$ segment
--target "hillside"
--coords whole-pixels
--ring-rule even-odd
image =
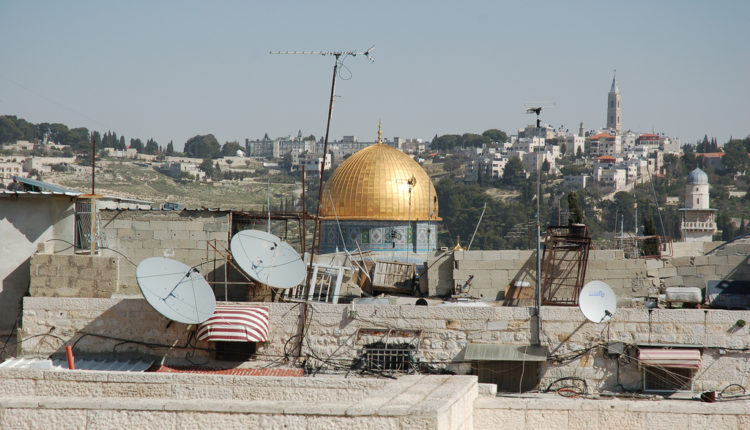
[[[156,206],[166,202],[180,203],[187,208],[198,208],[202,207],[259,210],[263,208],[267,200],[267,189],[266,178],[248,178],[242,181],[225,181],[213,183],[179,182],[149,167],[130,162],[106,162],[101,173],[97,169],[96,184],[96,192],[150,201]],[[87,193],[90,189],[90,169],[78,169],[78,171],[56,172],[45,174],[42,180]],[[299,198],[301,191],[301,184],[275,183],[272,174],[271,183],[271,207],[280,207],[285,199],[290,202]]]

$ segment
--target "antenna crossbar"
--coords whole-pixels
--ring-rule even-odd
[[[353,56],[363,55],[368,58],[370,62],[374,62],[374,58],[372,55],[375,45],[374,45],[364,51],[347,51],[343,50],[321,51],[269,51],[269,54],[276,55],[311,55],[334,56],[338,58],[342,56]]]

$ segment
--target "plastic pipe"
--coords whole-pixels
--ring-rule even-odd
[[[69,370],[75,370],[75,367],[74,358],[72,346],[65,346],[66,353],[68,365]]]

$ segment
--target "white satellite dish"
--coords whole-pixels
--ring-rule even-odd
[[[579,307],[581,311],[588,320],[596,323],[607,322],[616,311],[617,298],[610,286],[601,281],[590,281],[582,289],[579,298]]]
[[[243,271],[256,281],[271,287],[286,289],[296,287],[304,281],[306,273],[305,263],[291,245],[272,234],[257,230],[245,230],[237,233],[232,237],[230,245],[232,256]]]
[[[145,299],[155,310],[167,318],[174,321],[187,324],[197,324],[205,321],[213,315],[216,304],[214,293],[208,283],[197,270],[181,262],[162,257],[153,257],[141,261],[136,270],[137,282]]]

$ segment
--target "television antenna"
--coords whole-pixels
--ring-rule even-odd
[[[373,64],[374,58],[372,55],[375,45],[373,45],[366,50],[361,52],[357,51],[269,51],[269,54],[276,55],[314,55],[331,56],[335,57],[329,102],[323,153],[323,162],[320,169],[320,177],[318,195],[318,206],[315,220],[309,264],[309,270],[306,279],[306,288],[309,288],[313,262],[313,255],[315,252],[317,239],[317,247],[320,247],[320,238],[318,233],[320,220],[320,208],[323,195],[323,187],[325,167],[325,163],[329,138],[329,134],[333,103],[335,95],[335,85],[339,67],[343,67],[344,60],[348,57],[365,56]]]
[[[286,289],[295,287],[305,281],[305,264],[292,246],[272,234],[258,230],[244,230],[237,233],[231,238],[230,247],[233,257],[242,270],[253,279],[260,283],[276,288]]]
[[[617,299],[615,294],[608,284],[601,281],[590,281],[582,289],[579,296],[579,307],[584,316],[590,321],[596,323],[606,322],[610,320],[616,310]]]
[[[211,287],[195,267],[191,267],[181,262],[163,257],[152,257],[141,261],[136,268],[136,276],[139,287],[146,301],[158,312],[167,318],[174,321],[187,324],[197,324],[205,321],[213,315],[216,306],[215,297]]]
[[[536,114],[536,127],[541,129],[541,121],[540,117],[541,113],[544,108],[549,108],[554,107],[554,103],[538,103],[534,104],[525,106],[525,110],[527,114]]]

